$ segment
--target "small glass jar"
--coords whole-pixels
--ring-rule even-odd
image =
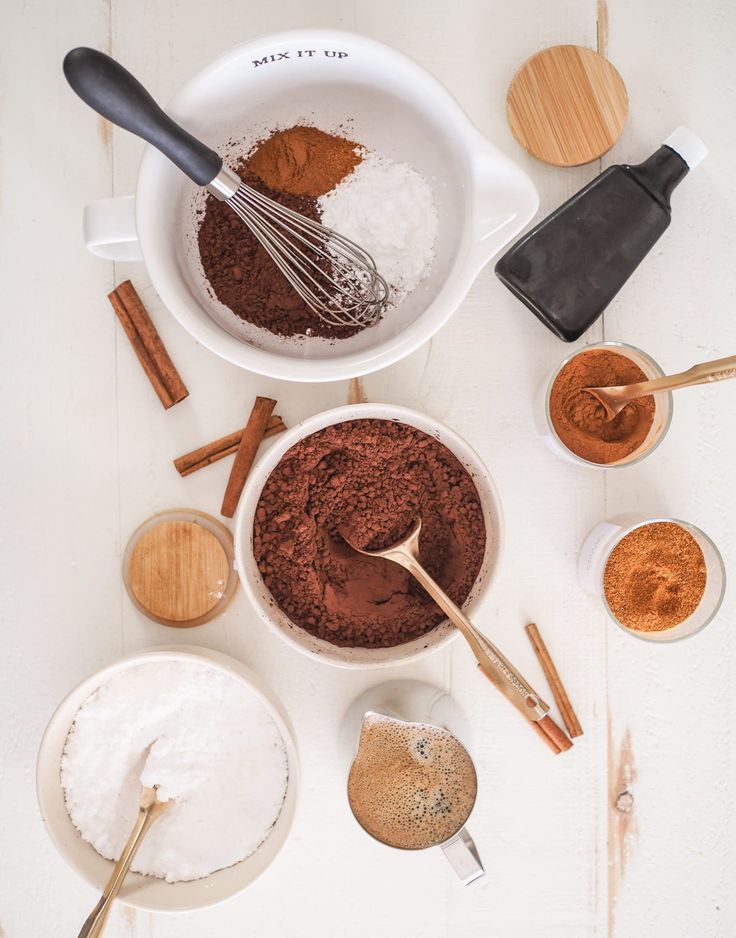
[[[123,558],[123,581],[131,601],[142,614],[153,621],[168,627],[187,628],[207,623],[224,611],[234,594],[238,581],[234,563],[233,537],[229,530],[215,518],[194,509],[174,509],[157,514],[141,524],[129,539]]]
[[[625,632],[645,641],[665,643],[688,637],[700,631],[714,618],[720,607],[725,593],[726,574],[722,557],[716,546],[706,534],[694,525],[674,518],[655,518],[636,515],[629,515],[599,523],[589,534],[582,545],[578,561],[578,577],[580,584],[586,592],[600,597],[607,612],[614,622]],[[629,628],[620,621],[612,611],[605,595],[604,576],[609,557],[617,545],[629,534],[637,528],[650,524],[664,522],[672,523],[681,527],[693,537],[703,553],[706,570],[705,590],[697,607],[687,618],[675,626],[658,631],[645,631]]]
[[[579,456],[569,449],[561,440],[555,428],[551,417],[550,404],[552,389],[559,374],[566,365],[580,354],[594,350],[609,350],[624,356],[640,368],[645,375],[647,380],[662,377],[664,373],[659,365],[649,356],[638,348],[619,342],[601,342],[583,347],[563,360],[543,386],[540,395],[542,399],[538,408],[542,418],[539,422],[540,432],[548,446],[559,456],[576,464],[601,468],[616,468],[631,465],[640,461],[654,451],[666,434],[672,418],[672,392],[658,392],[653,395],[655,404],[654,418],[649,432],[638,448],[622,459],[609,463],[597,463]]]

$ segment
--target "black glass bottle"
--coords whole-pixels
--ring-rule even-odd
[[[707,152],[700,139],[685,128],[679,128],[652,156],[638,165],[613,165],[525,235],[498,261],[495,270],[498,277],[548,328],[565,341],[574,341],[598,318],[669,225],[671,220],[670,195],[687,173]]]

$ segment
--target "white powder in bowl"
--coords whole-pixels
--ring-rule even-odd
[[[281,810],[288,781],[287,756],[281,734],[260,698],[243,683],[207,664],[191,661],[153,661],[126,668],[95,691],[79,709],[67,739],[60,769],[69,816],[85,840],[106,859],[116,860],[128,838],[137,814],[141,785],[159,786],[159,797],[176,801],[152,826],[134,860],[132,870],[174,882],[200,878],[245,859],[266,839]]]
[[[391,305],[395,305],[419,284],[429,272],[434,256],[434,247],[438,231],[438,219],[431,188],[426,180],[409,165],[369,152],[350,174],[334,189],[318,200],[322,223],[354,241],[370,253],[378,270],[392,288]]]

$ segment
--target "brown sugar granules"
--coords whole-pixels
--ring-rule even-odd
[[[360,147],[357,143],[310,126],[295,126],[284,130],[277,131],[259,144],[248,160],[248,167],[270,188],[276,191],[317,198],[331,191],[361,162]]]
[[[706,586],[706,568],[703,552],[693,536],[681,526],[673,522],[654,522],[634,529],[619,542],[608,559],[604,574],[604,593],[611,611],[624,626],[639,631],[660,631],[674,627],[690,616],[699,604]]]
[[[320,430],[291,447],[272,472],[262,491],[254,521],[254,555],[264,581],[278,605],[295,624],[335,645],[368,647],[395,646],[426,634],[445,616],[406,570],[389,560],[365,557],[350,548],[344,538],[364,548],[379,549],[401,539],[421,516],[420,556],[423,564],[459,606],[465,601],[479,572],[485,552],[486,532],[479,496],[472,478],[454,455],[437,440],[405,424],[373,419],[346,422]]]
[[[637,450],[647,437],[654,419],[655,405],[654,398],[649,396],[630,403],[614,419],[609,421],[604,408],[593,396],[581,389],[629,384],[647,380],[647,376],[637,365],[624,355],[604,349],[593,349],[580,353],[564,366],[558,375],[551,390],[549,406],[552,423],[562,443],[576,455],[591,462],[605,465],[619,461]]]

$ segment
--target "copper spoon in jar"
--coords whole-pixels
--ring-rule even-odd
[[[471,648],[483,673],[507,698],[534,728],[556,754],[570,749],[573,745],[564,732],[548,715],[549,707],[503,655],[472,623],[422,566],[419,557],[419,537],[422,524],[421,518],[404,539],[382,550],[369,551],[356,547],[341,533],[347,544],[356,551],[368,557],[380,557],[401,565],[415,578],[459,630]]]
[[[700,384],[704,384],[736,377],[736,355],[722,359],[698,364],[684,372],[623,386],[591,387],[582,389],[596,398],[605,409],[607,421],[613,420],[629,402],[658,392],[669,391]]]
[[[99,901],[86,920],[77,938],[98,938],[103,933],[111,907],[121,888],[136,853],[145,835],[151,826],[166,809],[174,803],[173,799],[166,801],[158,801],[158,786],[151,787],[141,786],[139,805],[137,818],[128,840],[123,848],[110,877],[104,888]]]

